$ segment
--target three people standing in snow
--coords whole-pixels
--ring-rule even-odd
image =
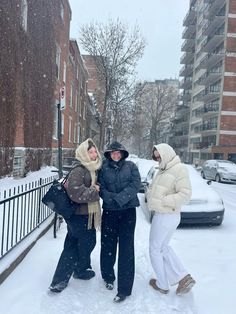
[[[180,213],[181,207],[184,203],[188,202],[191,196],[191,185],[187,169],[182,163],[171,146],[164,144],[155,145],[153,149],[153,154],[152,158],[159,163],[159,170],[153,179],[147,196],[148,206],[149,210],[155,211],[152,221],[150,233],[149,246],[151,262],[155,273],[157,277],[156,279],[151,279],[149,283],[156,290],[164,294],[168,294],[170,285],[174,285],[178,284],[176,294],[180,295],[189,292],[192,287],[195,283],[195,281],[184,267],[169,244],[174,233],[180,222]]]
[[[113,290],[116,277],[114,267],[118,248],[117,287],[117,293],[113,302],[121,302],[131,295],[133,286],[135,270],[134,236],[136,221],[136,208],[139,204],[138,194],[141,184],[141,180],[138,168],[132,161],[126,160],[129,154],[123,145],[118,142],[113,142],[104,153],[105,160],[103,164],[95,143],[90,139],[86,139],[76,150],[77,163],[69,175],[66,186],[69,197],[78,204],[77,210],[67,222],[67,233],[64,245],[50,288],[51,292],[60,292],[66,288],[71,277],[86,280],[93,278],[96,274],[92,269],[90,256],[96,244],[96,228],[101,225],[101,244],[100,261],[101,275],[108,290]],[[191,193],[191,185],[186,167],[182,164],[172,147],[167,144],[154,145],[152,158],[159,163],[159,171],[154,177],[147,196],[149,210],[155,210],[151,227],[149,245],[151,263],[158,278],[149,280],[150,285],[156,290],[164,294],[168,294],[170,285],[178,285],[176,293],[181,294],[187,293],[196,282],[184,267],[169,244],[172,236],[180,222],[180,210],[182,205],[190,199]],[[101,196],[103,203],[103,211],[101,216],[99,200]]]

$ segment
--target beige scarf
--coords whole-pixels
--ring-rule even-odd
[[[81,163],[84,166],[89,170],[91,177],[91,185],[92,187],[95,183],[96,185],[97,177],[96,172],[101,166],[102,162],[101,157],[95,144],[91,138],[87,139],[87,140],[80,144],[76,151],[76,159],[78,159]],[[94,202],[88,202],[88,229],[92,229],[93,224],[96,229],[100,229],[101,221],[101,208],[100,203],[101,202],[98,201]],[[96,160],[94,161],[90,160],[88,153],[88,149],[89,141],[91,141],[95,147],[97,151],[98,155]]]

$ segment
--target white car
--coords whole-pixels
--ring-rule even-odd
[[[233,183],[236,184],[236,164],[230,161],[224,160],[207,160],[203,165],[201,171],[201,176],[205,179],[214,180],[217,182]]]
[[[187,169],[188,169],[192,187],[192,195],[190,201],[181,208],[181,225],[196,224],[217,225],[221,225],[224,217],[224,205],[222,200],[218,193],[210,186],[211,182],[207,182],[201,178],[200,174],[190,165],[186,165]],[[146,213],[151,221],[154,212],[150,212],[147,207],[147,203],[146,194],[150,184],[154,176],[158,172],[158,167],[153,166],[149,171],[145,180],[142,184],[144,188],[145,198],[145,204],[143,209]]]

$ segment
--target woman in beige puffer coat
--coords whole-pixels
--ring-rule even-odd
[[[149,210],[155,211],[152,222],[150,233],[149,246],[151,263],[158,279],[151,279],[149,283],[156,290],[164,294],[168,294],[170,285],[178,285],[176,293],[180,295],[188,292],[196,282],[188,273],[170,246],[169,243],[173,234],[180,222],[180,216],[181,206],[189,201],[191,196],[191,184],[189,178],[188,172],[185,165],[181,163],[180,158],[176,154],[172,147],[167,144],[162,143],[153,147],[153,159],[159,162],[159,171],[154,177],[147,196]]]

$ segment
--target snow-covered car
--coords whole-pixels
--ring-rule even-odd
[[[203,165],[201,170],[201,174],[202,178],[210,180],[214,180],[217,182],[222,182],[235,183],[236,185],[236,164],[230,161],[224,160],[207,160]]]
[[[197,224],[214,225],[221,225],[224,217],[224,205],[222,200],[218,193],[210,186],[210,181],[207,182],[201,178],[200,174],[190,165],[186,165],[187,169],[188,169],[192,187],[192,195],[190,201],[186,204],[182,206],[181,211],[181,225]],[[154,176],[158,171],[158,167],[152,166],[150,169],[144,182],[142,182],[144,189],[145,201],[142,207],[151,222],[154,212],[148,210],[146,195],[150,184]]]

